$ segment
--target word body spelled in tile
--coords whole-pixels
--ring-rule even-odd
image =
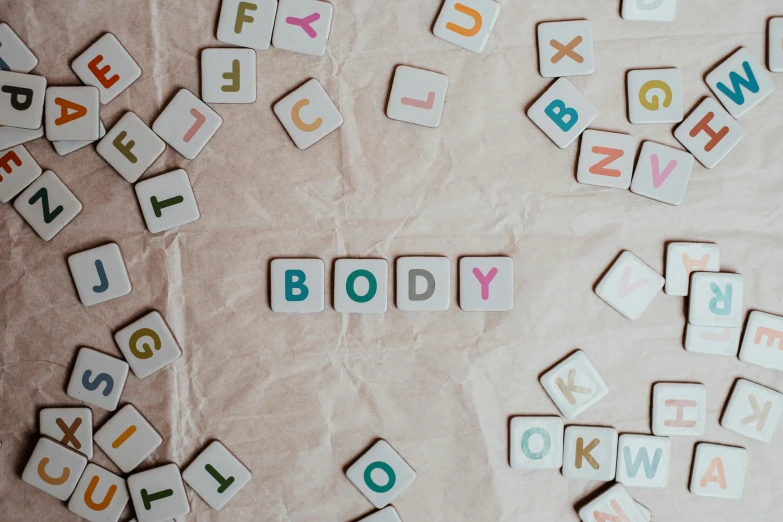
[[[658,488],[666,488],[668,480],[671,457],[671,440],[667,437],[662,437],[643,435],[622,434],[619,438],[617,472],[617,481],[627,486]]]
[[[694,158],[690,153],[652,142],[647,141],[643,143],[630,188],[632,192],[651,199],[672,205],[679,205],[683,202],[694,163]]]
[[[90,460],[93,456],[93,420],[91,408],[83,407],[45,408],[40,411],[39,418],[40,434],[53,439],[83,454]]]
[[[648,520],[639,508],[639,506],[621,484],[616,484],[582,507],[579,511],[579,516],[582,522],[645,522]]]
[[[129,294],[133,288],[119,247],[115,242],[104,245],[69,256],[68,263],[80,300],[85,306],[89,306],[100,303]]]
[[[66,140],[64,141],[55,141],[51,144],[59,156],[64,156],[81,149],[98,140]],[[105,137],[106,131],[103,122],[99,120],[99,139]]]
[[[190,160],[195,159],[214,135],[223,123],[222,118],[201,100],[186,89],[181,89],[153,123],[152,130],[181,155]]]
[[[577,182],[584,184],[622,189],[626,189],[630,187],[634,161],[636,141],[634,137],[626,134],[593,130],[589,129],[583,132],[577,170]]]
[[[674,21],[676,16],[677,0],[623,0],[622,9],[622,18],[628,20],[651,21],[665,21],[669,22]]]
[[[688,322],[693,325],[698,326],[728,327],[733,328],[741,327],[743,320],[743,307],[744,277],[738,274],[703,272],[696,272],[691,277]]]
[[[346,476],[376,508],[383,508],[400,495],[416,479],[416,474],[412,467],[396,452],[388,442],[381,440],[376,443],[352,465],[346,470]]]
[[[196,458],[182,473],[183,480],[211,507],[216,510],[223,508],[251,479],[251,472],[220,442],[214,441],[196,457]]]
[[[277,0],[223,0],[222,2],[217,32],[217,39],[224,43],[260,50],[267,50],[270,46],[277,8]]]
[[[565,428],[563,464],[562,475],[568,479],[578,479],[602,481],[610,481],[614,479],[616,474],[618,439],[618,432],[613,428],[582,426],[569,426]]]
[[[0,150],[4,150],[15,146],[23,144],[43,136],[44,130],[42,123],[37,129],[25,129],[0,125]]]
[[[387,507],[378,511],[359,520],[358,522],[403,522],[396,510],[393,506],[387,506]]]
[[[165,150],[166,146],[164,141],[159,137],[133,112],[128,111],[123,116],[97,145],[96,151],[102,157],[128,182],[135,183]]]
[[[656,436],[699,436],[704,434],[706,422],[706,387],[702,384],[676,383],[656,383],[653,388],[652,431]]]
[[[689,352],[725,356],[736,357],[739,347],[741,332],[741,328],[697,326],[686,323],[685,344],[685,349]]]
[[[322,86],[317,80],[311,79],[275,104],[273,110],[275,114],[298,148],[304,150],[319,141],[342,125],[343,117]]]
[[[682,296],[687,296],[689,292],[690,279],[692,272],[720,272],[720,249],[718,245],[713,243],[700,243],[672,242],[667,245],[665,291],[667,295]]]
[[[627,90],[629,119],[632,124],[676,123],[683,120],[683,98],[682,77],[681,70],[674,68],[666,68],[664,69],[634,70],[628,72],[627,79]]]
[[[401,65],[396,68],[386,113],[390,119],[411,123],[433,128],[439,126],[444,107],[448,85],[448,77],[441,74],[421,69]]]
[[[112,411],[116,409],[126,381],[129,367],[127,362],[88,348],[80,348],[72,373],[67,390],[69,396],[100,408]]]
[[[511,418],[509,439],[510,449],[510,466],[514,469],[536,470],[545,469],[558,469],[563,465],[564,424],[562,418],[554,416],[535,417],[531,416],[519,416]]]
[[[106,33],[73,61],[71,67],[76,74],[84,84],[96,87],[99,91],[101,104],[107,104],[128,88],[141,76],[142,70],[132,57],[115,36],[110,33]]]
[[[170,329],[159,312],[152,311],[117,332],[114,337],[119,348],[137,378],[142,379],[170,364],[181,357],[182,352]]]
[[[735,385],[724,412],[721,421],[721,426],[741,435],[764,442],[771,442],[783,413],[783,395],[779,392],[744,379],[739,379]]]
[[[201,56],[201,92],[203,101],[210,103],[253,103],[256,99],[256,53],[250,49],[212,48],[203,50]]]
[[[560,78],[551,85],[536,101],[527,111],[527,115],[560,149],[565,149],[583,132],[598,115],[598,111],[592,103],[569,81],[565,78]]]
[[[8,150],[0,151],[0,202],[5,203],[10,201],[26,187],[41,175],[42,169],[22,144]]]
[[[0,70],[17,72],[22,73],[28,73],[35,68],[38,63],[38,59],[27,46],[18,36],[8,24],[4,23],[0,23]]]
[[[512,258],[503,256],[488,256],[486,257],[462,257],[459,262],[459,302],[461,310],[470,312],[491,311],[509,311],[513,308],[514,298],[514,266]]]
[[[68,500],[75,488],[88,462],[86,456],[43,436],[38,442],[22,474],[23,481],[63,501]]]
[[[104,424],[95,434],[95,442],[118,467],[125,473],[129,473],[142,462],[162,443],[163,439],[148,420],[133,406],[129,404],[121,409]]]
[[[49,241],[79,214],[83,208],[82,204],[57,176],[54,172],[47,170],[22,192],[14,202],[14,208],[43,240]]]
[[[445,0],[438,17],[433,28],[433,34],[439,38],[475,53],[481,53],[484,49],[498,17],[500,9],[499,4],[491,0]]]
[[[326,51],[333,13],[333,6],[329,2],[317,0],[280,0],[278,5],[272,40],[272,44],[275,48],[316,56],[323,56]]]
[[[540,378],[540,382],[547,393],[566,419],[573,419],[607,395],[609,390],[605,382],[585,352],[578,350],[559,363]]]
[[[404,311],[444,311],[448,309],[451,301],[450,282],[450,260],[445,257],[420,257],[413,256],[398,258],[396,264],[396,300],[397,308]]]
[[[703,166],[709,169],[713,168],[725,158],[728,154],[745,136],[745,131],[713,98],[705,98],[674,131],[675,138],[689,150]]]
[[[97,140],[100,134],[99,95],[97,88],[88,86],[72,87],[57,86],[59,87],[48,87],[46,91],[45,114],[45,123],[46,137],[51,141],[74,141]]]
[[[42,124],[44,104],[47,87],[47,80],[42,76],[12,72],[0,70],[0,125],[29,129],[38,129]]]
[[[387,309],[388,277],[388,262],[383,259],[339,259],[335,262],[334,277],[334,309],[340,313],[384,313]]]
[[[739,118],[745,115],[771,94],[775,89],[775,83],[748,49],[743,47],[735,52],[706,76],[705,81],[718,99],[734,118]]]
[[[744,362],[757,365],[761,367],[783,371],[783,317],[758,311],[751,311],[743,337],[739,355],[739,359]]]
[[[320,259],[274,259],[271,264],[271,307],[274,312],[285,313],[310,313],[323,311],[324,307],[325,281],[324,262]]]
[[[128,490],[124,479],[97,465],[89,463],[84,471],[68,504],[68,509],[77,515],[91,522],[118,522],[129,499]]]
[[[146,225],[150,232],[157,233],[199,220],[200,214],[192,188],[187,173],[182,168],[144,180],[134,186]]]
[[[537,26],[539,63],[541,76],[549,78],[582,75],[587,75],[594,72],[594,47],[592,27],[588,20],[577,20],[575,21],[551,22],[541,23]]]
[[[131,475],[127,478],[127,483],[136,516],[139,522],[161,522],[167,519],[183,516],[190,512],[190,506],[179,469],[176,464],[171,463]]]
[[[770,71],[778,73],[783,72],[783,17],[774,17],[769,20],[768,45],[768,63]]]
[[[690,485],[690,492],[699,496],[733,499],[741,498],[744,486],[747,464],[747,449],[706,443],[699,443],[696,448]]]
[[[595,288],[595,292],[599,297],[625,317],[631,320],[637,320],[664,286],[664,278],[647,265],[640,259],[630,252],[624,251],[607,272]]]

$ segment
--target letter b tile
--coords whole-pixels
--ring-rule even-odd
[[[124,361],[89,348],[81,348],[76,359],[67,390],[69,396],[100,408],[112,411],[116,409],[126,381],[128,372],[128,364]]]
[[[376,508],[381,509],[390,503],[412,484],[416,477],[415,470],[384,440],[380,440],[375,444],[352,465],[346,470],[346,476],[368,499]]]
[[[201,452],[182,474],[183,480],[211,507],[216,510],[223,508],[251,479],[251,473],[220,441],[214,441]]]
[[[324,310],[325,276],[323,259],[274,259],[271,264],[270,282],[271,288],[271,307],[274,312],[291,313],[307,313],[320,312]]]
[[[451,299],[450,284],[450,260],[445,257],[414,257],[399,257],[396,263],[396,304],[398,309],[405,311],[444,311],[449,308]]]
[[[115,242],[104,245],[69,256],[68,261],[69,267],[82,304],[89,306],[97,304],[129,294],[132,288],[119,246]]]
[[[179,469],[176,464],[171,463],[129,476],[127,480],[128,487],[138,522],[162,522],[167,519],[183,516],[190,512],[190,506]]]
[[[462,310],[472,312],[501,311],[509,311],[513,308],[515,287],[514,282],[514,266],[512,257],[492,256],[490,257],[462,257],[459,262],[459,303]]]
[[[614,428],[579,426],[569,426],[565,429],[563,462],[562,475],[568,479],[579,479],[601,481],[607,482],[615,479],[617,457],[618,433]]]
[[[746,448],[725,446],[716,444],[700,443],[696,447],[690,485],[690,491],[693,495],[731,499],[740,499],[744,488],[747,464],[747,452]]]
[[[63,501],[67,500],[73,492],[82,473],[87,465],[87,458],[83,455],[43,436],[38,442],[22,474],[23,481]]]
[[[540,377],[540,381],[545,390],[566,419],[573,419],[607,395],[609,390],[605,382],[585,352],[578,350]]]
[[[89,463],[84,471],[68,504],[68,510],[91,522],[117,522],[129,500],[129,496],[125,480],[111,472],[94,464]]]
[[[95,434],[95,442],[112,461],[125,473],[131,472],[149,456],[163,441],[162,437],[145,417],[132,404],[127,404],[107,421]]]
[[[551,85],[533,104],[527,111],[527,116],[561,149],[567,148],[590,124],[598,115],[598,111],[592,103],[566,78],[560,78]]]
[[[159,312],[154,311],[147,314],[119,331],[115,335],[115,341],[136,377],[142,379],[172,363],[181,357],[182,352],[172,332]]]
[[[739,379],[735,385],[721,420],[721,426],[739,434],[763,442],[771,442],[783,412],[783,394],[771,389],[744,379]]]
[[[691,276],[688,322],[693,325],[736,328],[742,326],[744,314],[743,307],[744,279],[740,274],[723,273],[697,272]]]

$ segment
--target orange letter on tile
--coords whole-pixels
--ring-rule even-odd
[[[301,119],[300,110],[310,104],[310,100],[306,98],[303,99],[298,101],[293,107],[291,113],[291,117],[296,127],[304,132],[312,132],[318,129],[322,124],[323,120],[319,117],[315,119],[312,123],[306,123]]]
[[[682,259],[686,270],[687,278],[695,270],[703,271],[705,270],[710,259],[710,254],[704,254],[700,260],[692,260],[688,254],[682,254]]]
[[[460,35],[467,37],[475,36],[481,30],[483,22],[481,15],[478,11],[460,3],[456,3],[454,7],[456,11],[463,13],[472,18],[474,23],[472,27],[468,28],[449,22],[446,25],[446,29],[450,30]]]
[[[706,487],[710,482],[714,482],[718,483],[721,489],[725,490],[727,486],[723,463],[722,459],[719,457],[715,457],[710,464],[700,482],[701,487]]]
[[[119,75],[115,74],[110,77],[106,75],[111,71],[111,67],[108,65],[101,67],[98,66],[103,60],[103,56],[99,54],[88,63],[88,68],[94,75],[105,89],[112,87],[120,78]]]
[[[54,103],[60,106],[61,112],[61,116],[55,119],[55,124],[59,126],[65,124],[83,117],[87,114],[87,108],[74,102],[59,97],[54,99]]]
[[[712,129],[709,125],[715,115],[713,112],[708,112],[696,126],[689,133],[690,137],[696,137],[699,133],[703,131],[710,137],[710,141],[704,147],[705,152],[709,152],[722,141],[722,140],[729,132],[729,127],[723,127],[717,132]]]
[[[68,480],[70,476],[70,468],[64,467],[62,472],[59,477],[55,477],[48,475],[45,469],[49,461],[49,458],[45,457],[40,460],[37,470],[39,477],[48,484],[56,486],[64,484]]]
[[[97,503],[91,498],[100,480],[98,476],[93,476],[84,495],[84,502],[89,508],[95,511],[103,511],[109,506],[118,488],[113,483],[109,488],[103,500]]]
[[[8,174],[12,173],[13,168],[10,163],[14,163],[17,167],[21,167],[22,163],[15,151],[9,151],[0,158],[0,168]],[[3,179],[3,176],[0,174],[0,183]]]
[[[754,340],[755,344],[761,344],[763,337],[767,336],[767,346],[772,347],[776,339],[780,340],[779,349],[783,350],[783,331],[774,330],[773,328],[759,327],[756,332]]]
[[[594,154],[605,155],[606,157],[589,168],[589,172],[593,174],[611,177],[618,177],[622,174],[618,169],[607,169],[606,167],[617,160],[623,157],[625,151],[618,149],[594,146],[591,150]]]

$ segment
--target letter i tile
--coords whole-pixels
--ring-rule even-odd
[[[748,453],[745,448],[706,443],[700,443],[696,447],[690,485],[690,491],[693,495],[731,499],[740,499],[743,492],[746,474]]]
[[[127,480],[128,487],[138,522],[161,522],[167,519],[183,516],[190,512],[190,507],[180,472],[176,464],[171,463],[129,476]]]
[[[744,362],[766,368],[783,371],[783,317],[758,311],[751,311],[743,337],[739,355],[739,359]]]
[[[544,469],[558,469],[562,466],[564,423],[560,417],[554,416],[535,417],[531,416],[519,416],[511,418],[509,439],[510,447],[510,464],[513,469],[533,470]]]
[[[153,123],[152,130],[174,149],[187,159],[194,160],[214,135],[223,123],[222,118],[200,99],[186,89],[181,89],[174,97]]]
[[[745,379],[739,379],[736,383],[728,402],[721,420],[721,426],[731,431],[762,442],[771,442],[778,425],[783,414],[783,394]]]
[[[200,214],[187,173],[183,169],[179,169],[141,181],[134,186],[147,228],[153,233],[157,233],[187,224],[199,219]]]
[[[712,98],[705,98],[674,131],[675,138],[691,152],[701,164],[710,169],[718,165],[745,136],[745,129],[735,120]]]
[[[223,508],[251,479],[251,473],[221,442],[214,441],[201,452],[182,474],[183,480],[211,507],[216,510]]]
[[[706,404],[707,400],[706,387],[702,384],[678,383],[656,383],[653,388],[652,425],[652,433],[658,436],[700,436],[704,434],[706,422]]]
[[[45,124],[46,138],[51,141],[94,141],[100,138],[100,114],[99,93],[97,88],[90,86],[55,86],[47,88],[45,99]]]
[[[399,455],[389,443],[384,440],[380,440],[375,444],[352,465],[346,470],[346,476],[373,505],[380,510],[390,503],[414,482],[416,474],[412,467]]]
[[[551,85],[533,104],[527,111],[527,115],[539,129],[543,132],[561,149],[567,148],[590,124],[598,115],[598,111],[592,103],[566,78],[560,78]]]
[[[96,433],[94,438],[95,442],[118,467],[125,473],[129,473],[148,457],[163,441],[162,437],[145,417],[133,406],[128,404],[108,420]]]
[[[124,479],[97,465],[89,463],[84,471],[68,504],[68,510],[91,522],[118,522],[129,499],[128,490]]]
[[[99,91],[101,104],[107,104],[128,88],[141,76],[142,70],[132,57],[115,36],[109,32],[102,36],[72,62],[72,69],[84,84],[96,87]]]
[[[605,382],[585,352],[578,350],[560,362],[540,377],[540,383],[566,419],[573,419],[606,396],[609,390]]]
[[[274,259],[271,264],[270,280],[271,292],[271,306],[273,311],[281,313],[311,313],[323,311],[325,283],[324,262],[320,259]]]
[[[68,500],[76,487],[78,481],[88,463],[87,459],[84,455],[43,436],[38,442],[22,474],[23,481],[63,501]]]
[[[514,264],[512,258],[500,256],[491,257],[462,257],[459,262],[459,303],[462,310],[471,312],[494,311],[509,311],[513,308],[514,298]]]
[[[433,28],[433,34],[439,38],[475,53],[483,52],[498,17],[501,5],[491,0],[445,0],[438,17]]]
[[[97,145],[96,151],[128,182],[135,183],[165,150],[166,146],[165,142],[159,137],[133,112],[128,111],[123,116]]]
[[[618,432],[614,428],[583,426],[569,426],[565,428],[564,441],[564,449],[562,475],[568,479],[574,479],[593,480],[606,482],[615,479],[616,469],[618,441]]]
[[[112,411],[116,409],[126,381],[129,367],[127,362],[117,358],[89,348],[81,348],[76,359],[67,390],[67,395],[97,407]]]
[[[649,522],[650,519],[646,517],[639,504],[637,504],[622,484],[615,484],[583,506],[578,512],[581,522]]]
[[[651,302],[660,292],[664,285],[664,278],[647,265],[640,259],[630,252],[624,251],[607,272],[595,288],[595,294],[629,320],[638,320]]]
[[[201,56],[201,92],[203,101],[210,103],[253,103],[256,99],[256,52],[250,49],[213,48],[203,50]]]
[[[115,243],[110,243],[69,256],[68,261],[69,267],[82,304],[89,306],[97,304],[129,294],[132,288],[119,246]]]
[[[17,198],[13,204],[16,210],[44,241],[49,241],[57,234],[81,212],[83,208],[82,204],[54,172],[47,170],[28,186]]]

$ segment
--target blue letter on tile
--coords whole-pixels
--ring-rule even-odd
[[[749,63],[746,60],[743,64],[743,69],[748,79],[744,78],[737,73],[733,71],[729,74],[729,79],[732,85],[731,89],[727,88],[725,84],[721,82],[717,82],[717,88],[734,103],[738,105],[743,105],[745,101],[744,95],[742,91],[742,87],[746,88],[752,93],[757,93],[761,90]]]
[[[573,108],[566,107],[565,103],[559,99],[554,99],[545,109],[545,114],[564,132],[568,132],[575,125],[578,120],[578,112]]]

